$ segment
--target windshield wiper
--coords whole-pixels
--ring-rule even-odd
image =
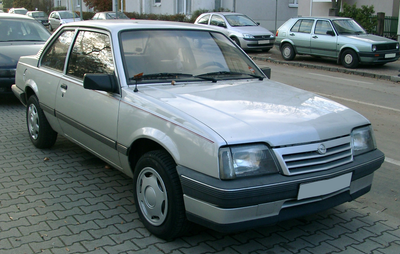
[[[254,74],[244,73],[238,72],[220,71],[216,71],[218,72],[213,72],[201,74],[196,76],[193,77],[195,77],[212,80],[213,82],[214,80],[216,81],[215,77],[214,78],[210,78],[206,76],[220,76],[223,75],[236,76],[241,75],[239,76],[247,75],[245,76],[250,76],[256,78],[260,80],[263,80],[264,78],[265,77]]]
[[[153,73],[151,74],[145,74],[140,76],[141,79],[166,79],[170,78],[187,77],[193,77],[193,75],[192,74],[182,73]],[[132,77],[128,79],[130,80],[134,80],[137,78],[133,77]]]

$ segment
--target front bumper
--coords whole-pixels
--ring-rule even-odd
[[[374,53],[366,52],[359,52],[360,62],[366,64],[383,64],[385,63],[397,61],[400,57],[400,51],[396,50],[396,51],[375,52]]]
[[[13,83],[14,85],[15,79],[14,75],[13,77],[0,77],[0,93],[3,94],[12,94],[11,87]]]
[[[240,44],[243,49],[269,49],[273,48],[275,42],[275,38],[273,39],[248,39],[240,38]]]
[[[185,207],[187,212],[187,218],[192,221],[206,226],[220,232],[229,232],[273,224],[285,220],[319,212],[352,200],[368,192],[371,187],[374,171],[380,167],[384,160],[384,154],[378,150],[355,157],[353,162],[330,170],[288,177],[280,175],[227,181],[223,181],[206,176],[178,165],[178,170],[181,180],[184,196]],[[321,191],[322,195],[318,195],[308,198],[299,198],[299,192],[300,186],[309,183],[329,182],[350,174],[352,181],[345,187],[336,189],[329,193]]]

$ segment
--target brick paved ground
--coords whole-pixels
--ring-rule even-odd
[[[33,147],[27,135],[25,120],[25,109],[17,100],[0,97],[0,254],[17,253],[154,253],[189,254],[202,253],[253,253],[257,254],[290,253],[308,254],[313,253],[370,253],[374,254],[389,253],[400,254],[400,218],[395,218],[385,215],[384,211],[377,211],[356,202],[348,203],[318,214],[286,222],[275,226],[226,235],[198,227],[191,235],[167,243],[149,234],[138,218],[132,196],[132,181],[115,169],[110,169],[101,161],[74,144],[60,137],[54,147],[48,150],[40,150]]]

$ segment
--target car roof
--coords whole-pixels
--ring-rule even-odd
[[[223,16],[228,15],[246,15],[242,13],[232,12],[208,12],[206,13],[202,13],[202,15],[209,14],[216,14],[225,15]]]
[[[116,20],[112,19],[113,20],[91,20],[81,21],[68,23],[62,26],[65,27],[87,27],[105,29],[111,31],[116,31],[130,29],[134,28],[135,29],[181,29],[196,30],[215,31],[214,29],[189,23],[181,22],[168,21],[148,20],[142,20],[134,19],[136,20],[126,19],[120,19]]]
[[[0,19],[23,19],[34,20],[34,19],[28,16],[19,14],[4,13],[0,13]]]
[[[325,16],[309,16],[305,17],[296,17],[292,19],[322,19],[333,20],[337,20],[350,19],[352,18],[345,17],[341,17]]]

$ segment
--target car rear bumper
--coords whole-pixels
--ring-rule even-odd
[[[379,168],[384,160],[384,155],[378,149],[367,154],[355,157],[353,162],[331,170],[294,177],[285,177],[287,182],[279,182],[264,184],[268,177],[229,181],[222,181],[209,178],[182,167],[178,166],[178,170],[181,180],[184,196],[184,200],[188,219],[221,232],[227,232],[274,224],[281,221],[318,212],[352,200],[366,193],[370,190],[373,178],[373,172]],[[305,198],[300,198],[299,191],[302,185],[336,181],[344,176],[349,177],[350,184],[330,192],[321,191],[322,195]]]

